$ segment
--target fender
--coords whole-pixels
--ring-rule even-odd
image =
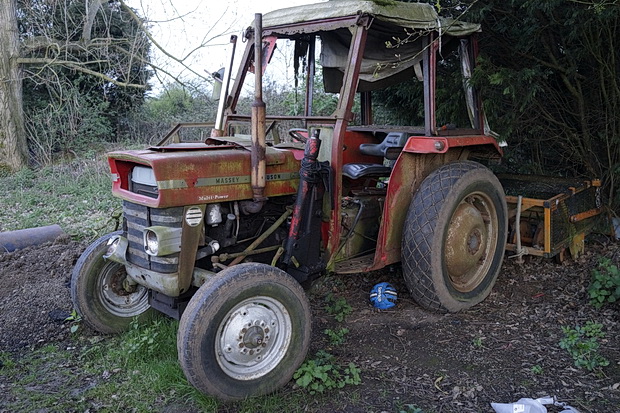
[[[402,235],[407,211],[413,196],[424,179],[435,169],[449,162],[469,159],[472,153],[471,147],[463,145],[454,145],[443,150],[416,152],[412,150],[420,141],[434,145],[435,138],[427,138],[411,137],[407,144],[408,151],[403,150],[395,163],[390,179],[385,200],[385,205],[379,231],[377,245],[373,264],[366,271],[376,270],[401,261],[401,249]]]

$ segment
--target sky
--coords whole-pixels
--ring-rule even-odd
[[[240,41],[243,30],[252,24],[255,13],[266,13],[273,10],[305,4],[317,3],[326,0],[232,0],[224,1],[204,0],[126,0],[127,4],[136,10],[149,21],[150,31],[157,42],[169,54],[183,61],[190,69],[175,63],[173,59],[156,49],[153,57],[156,64],[175,76],[186,81],[199,78],[197,74],[204,75],[214,72],[228,64],[232,47],[229,40],[232,34],[238,35],[237,56],[243,52],[244,44]],[[170,76],[152,80],[155,94],[163,88],[161,83],[171,82]]]

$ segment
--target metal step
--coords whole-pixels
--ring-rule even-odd
[[[349,274],[362,272],[366,271],[371,268],[374,262],[374,253],[373,253],[356,258],[353,258],[348,260],[339,262],[335,264],[335,272],[341,274]]]

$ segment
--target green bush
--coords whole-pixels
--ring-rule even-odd
[[[324,334],[329,338],[330,344],[334,346],[338,346],[342,344],[346,341],[346,336],[350,331],[346,328],[340,328],[336,329],[325,329]]]
[[[592,280],[588,290],[588,294],[590,299],[590,303],[596,308],[600,308],[608,303],[614,303],[620,300],[620,269],[608,258],[602,258],[599,262],[598,267],[592,271]]]
[[[337,321],[341,322],[352,312],[352,308],[347,302],[345,298],[341,297],[336,298],[332,293],[327,295],[326,300],[327,304],[325,308],[326,312],[334,317]]]
[[[361,383],[360,370],[354,363],[350,362],[346,367],[340,366],[334,356],[320,349],[317,353],[315,358],[304,362],[300,368],[296,371],[293,377],[298,385],[303,388],[309,390],[310,394],[322,393],[327,390],[343,388],[347,385],[358,385]]]
[[[601,324],[588,321],[585,326],[577,326],[573,329],[565,326],[561,328],[564,335],[559,344],[561,348],[566,349],[573,359],[576,366],[591,371],[597,368],[609,365],[609,361],[598,352],[600,345],[598,340],[605,338],[605,333],[603,333]]]

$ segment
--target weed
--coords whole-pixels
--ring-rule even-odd
[[[72,333],[76,333],[79,328],[79,325],[82,320],[81,316],[79,315],[75,309],[73,309],[71,313],[65,320],[66,321],[70,321],[70,332]]]
[[[136,317],[130,324],[130,329],[124,334],[123,339],[122,347],[128,356],[142,356],[149,359],[159,352],[160,348],[166,340],[163,336],[165,333],[162,328],[164,320],[160,318],[156,319],[149,324],[140,323]]]
[[[530,369],[532,373],[538,375],[542,375],[544,371],[542,367],[540,365],[536,365],[532,366],[531,369]]]
[[[85,399],[98,401],[104,408],[113,411],[132,410],[140,412],[155,411],[155,406],[177,403],[181,400],[191,400],[203,406],[205,411],[214,411],[214,401],[203,396],[187,382],[177,360],[176,341],[177,321],[161,318],[157,318],[147,323],[132,321],[129,330],[118,336],[97,340],[92,340],[80,354],[80,364],[85,373],[91,376],[102,377],[97,384],[84,393]],[[109,405],[110,401],[114,401],[114,409]],[[117,398],[120,393],[123,398]]]
[[[482,348],[483,346],[483,338],[481,337],[475,337],[472,342],[473,346],[477,348]]]
[[[603,333],[601,324],[588,321],[585,326],[578,326],[574,329],[564,326],[562,329],[564,335],[559,344],[561,348],[566,349],[573,359],[576,366],[591,371],[597,368],[609,365],[609,361],[598,353],[599,347],[598,340],[605,337],[605,333]]]
[[[329,339],[331,346],[338,346],[342,344],[346,341],[346,335],[350,331],[346,328],[339,328],[334,330],[330,329],[325,329],[323,334],[326,334]]]
[[[326,305],[325,309],[328,314],[333,315],[336,320],[340,322],[344,321],[347,316],[352,313],[352,308],[347,302],[345,298],[341,297],[336,298],[332,293],[329,293],[326,298],[327,305]]]
[[[298,385],[303,388],[309,390],[310,394],[322,393],[327,390],[343,388],[347,385],[358,385],[361,383],[360,370],[354,363],[350,362],[346,367],[338,364],[334,356],[322,350],[318,350],[314,359],[305,361],[299,369],[295,373],[293,377]]]
[[[608,303],[613,303],[620,300],[620,269],[608,258],[601,258],[597,267],[592,272],[592,281],[588,289],[588,291],[590,302],[595,308],[599,308]]]
[[[8,371],[14,369],[16,365],[12,358],[7,352],[1,351],[0,352],[0,370]]]
[[[424,413],[422,409],[412,404],[407,404],[405,405],[399,409],[399,413]]]
[[[7,364],[0,371],[0,376],[6,375],[11,381],[10,386],[3,386],[3,392],[0,398],[0,411],[13,412],[26,412],[33,411],[33,406],[40,410],[59,412],[64,411],[85,411],[71,395],[71,391],[75,391],[78,380],[72,369],[66,367],[72,364],[73,352],[64,350],[57,345],[47,345],[22,355],[14,361],[7,357]],[[6,359],[0,353],[0,360]]]

